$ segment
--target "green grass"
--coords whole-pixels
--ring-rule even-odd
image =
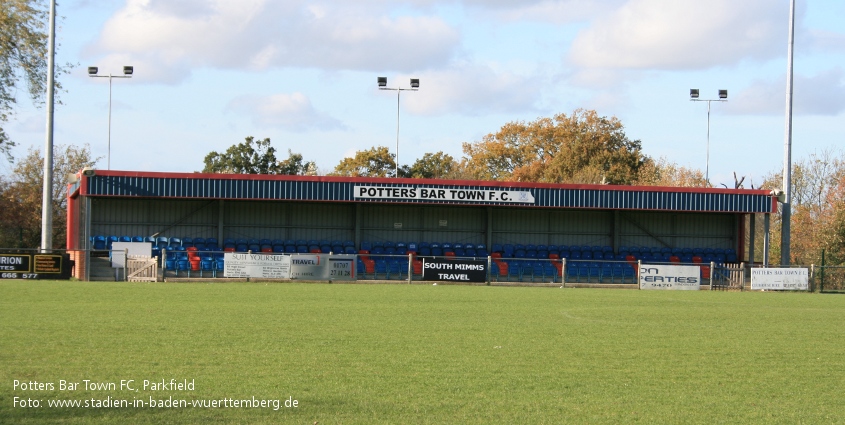
[[[845,423],[845,296],[799,293],[749,293],[408,285],[125,283],[0,281],[0,423],[297,423],[301,424],[534,423]],[[299,408],[264,408],[14,408],[12,398],[55,399],[215,398],[297,399]],[[14,391],[13,381],[80,382],[84,379],[117,383],[117,391]],[[155,380],[195,380],[195,391],[120,391],[120,379]]]

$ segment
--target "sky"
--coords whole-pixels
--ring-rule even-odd
[[[399,164],[411,164],[426,153],[443,152],[461,159],[463,143],[471,143],[513,121],[529,121],[582,108],[620,119],[630,140],[641,140],[644,154],[693,168],[708,169],[712,185],[734,187],[734,173],[756,188],[767,175],[782,170],[785,156],[786,90],[789,0],[356,0],[62,0],[57,6],[57,63],[75,65],[60,81],[64,87],[55,110],[55,145],[90,145],[101,169],[173,172],[202,171],[204,156],[242,142],[245,137],[269,138],[283,160],[291,149],[326,173],[357,151],[384,145],[396,154],[398,110]],[[840,0],[797,0],[794,57],[793,163],[825,150],[842,151],[845,143],[845,3]],[[12,152],[18,158],[45,145],[46,112],[23,96],[6,130],[18,145]],[[123,65],[135,66],[132,79],[112,78],[111,135],[109,143],[109,78],[89,78],[86,67],[99,66],[99,75],[122,75]],[[690,102],[689,89],[698,87],[702,99],[718,99],[718,89],[728,89],[728,102],[711,102],[709,148],[707,102]],[[410,88],[409,79],[420,78],[420,90],[398,92],[377,89],[377,76],[387,77],[389,88]]]

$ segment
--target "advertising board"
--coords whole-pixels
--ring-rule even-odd
[[[699,266],[685,265],[664,265],[642,264],[639,275],[640,289],[647,290],[700,290],[701,279]]]
[[[458,259],[454,260],[444,259],[435,259],[423,258],[423,281],[430,281],[474,282],[486,282],[487,278],[487,260],[466,260]]]
[[[809,270],[806,268],[751,268],[751,290],[789,290],[806,291],[809,287]]]
[[[68,254],[0,254],[0,278],[5,279],[69,279],[73,265],[69,258]]]
[[[289,278],[290,270],[290,256],[284,255],[260,254],[236,253],[226,253],[224,256],[224,276],[230,278],[263,278],[282,279]]]

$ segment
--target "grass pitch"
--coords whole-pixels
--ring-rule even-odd
[[[186,423],[414,424],[473,423],[845,423],[845,296],[799,293],[732,293],[409,285],[126,283],[0,281],[0,423]],[[122,400],[147,402],[151,400],[279,400],[278,407],[51,407],[50,400],[77,400],[94,404]],[[194,382],[193,390],[139,388],[145,380],[154,382]],[[24,400],[38,400],[41,407],[19,407]],[[79,384],[75,390],[59,389],[60,382]],[[120,388],[121,381],[131,381],[136,391]],[[106,388],[85,388],[85,382],[105,384]],[[38,389],[38,383],[52,383],[53,389]]]

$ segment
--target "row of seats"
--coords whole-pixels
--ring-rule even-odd
[[[444,256],[485,258],[489,255],[500,258],[535,259],[599,260],[668,262],[694,264],[715,262],[720,264],[737,262],[737,255],[734,249],[646,247],[622,247],[615,253],[611,246],[584,246],[516,244],[494,244],[489,252],[484,244],[465,243],[364,241],[358,251],[353,241],[254,239],[243,239],[226,238],[220,245],[216,238],[117,236],[96,236],[91,239],[94,250],[111,250],[113,242],[148,242],[153,245],[153,256],[159,256],[163,250],[181,252],[193,247],[201,253],[242,252],[257,252],[290,254],[301,253],[366,254],[376,259],[382,256],[405,256],[411,253],[421,256]]]

